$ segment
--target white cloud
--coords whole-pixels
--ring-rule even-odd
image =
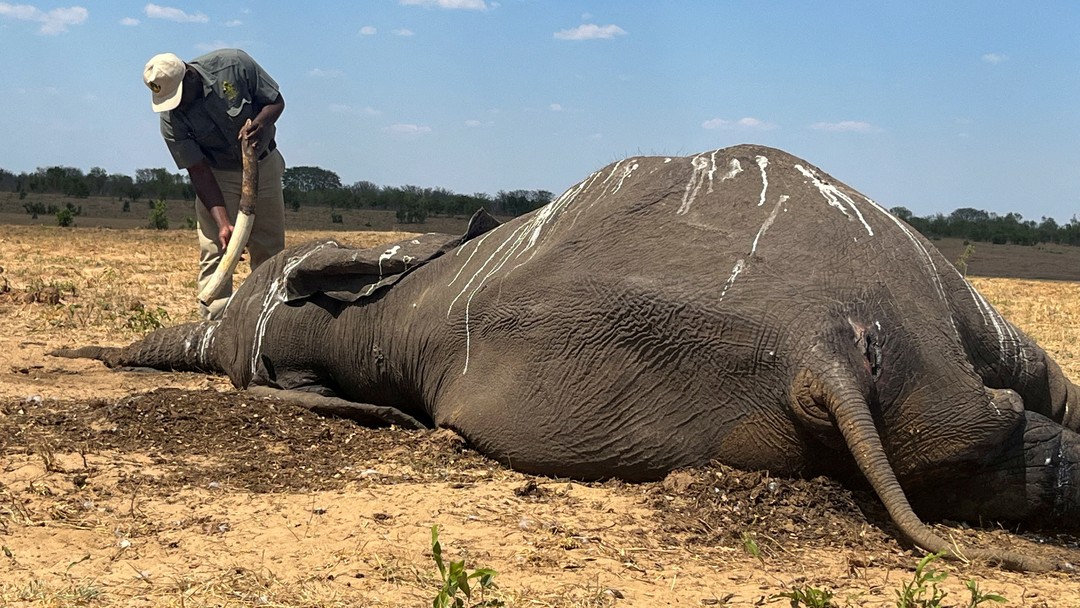
[[[166,7],[150,3],[145,6],[144,11],[148,18],[161,19],[184,23],[205,23],[210,20],[205,14],[198,12],[190,14],[180,9],[171,7]]]
[[[392,33],[398,36],[405,37],[410,37],[415,35],[413,31],[408,29],[402,28],[393,30],[392,29]]]
[[[485,0],[400,0],[400,4],[405,5],[432,7],[447,9],[482,10],[486,10],[489,8]]]
[[[882,130],[867,122],[846,120],[837,122],[819,122],[809,125],[811,129],[823,131],[840,132],[873,133]]]
[[[372,26],[365,26],[359,29],[359,35],[370,36],[377,34],[377,29]]]
[[[562,104],[555,103],[553,103],[549,105],[549,110],[553,111],[554,112],[561,112],[564,108],[560,105]]]
[[[308,76],[316,78],[339,78],[345,75],[341,70],[333,69],[328,69],[314,68],[308,72]]]
[[[587,139],[596,141],[598,140],[602,140],[604,136],[600,133],[595,133],[590,135],[589,135]]]
[[[220,40],[213,40],[215,41],[197,43],[194,45],[197,50],[204,52],[209,52],[215,50],[226,48],[244,48],[247,44],[237,43],[231,43]]]
[[[125,26],[136,26],[140,24],[140,20],[131,17],[127,17],[120,20],[119,23]]]
[[[383,114],[380,110],[367,106],[356,108],[347,104],[330,104],[328,107],[329,111],[340,114],[356,115],[371,116],[377,116]]]
[[[982,55],[981,59],[987,63],[994,64],[998,64],[1008,60],[1008,58],[1006,55],[998,53],[989,53]]]
[[[67,32],[69,26],[80,25],[88,19],[89,14],[86,8],[78,6],[63,8],[52,9],[46,12],[31,5],[15,5],[0,1],[0,15],[20,20],[41,23],[39,33],[48,35],[52,35]]]
[[[390,126],[385,129],[388,132],[395,134],[404,136],[415,137],[430,134],[432,131],[431,127],[423,125],[409,124],[398,123]]]
[[[620,35],[627,35],[626,31],[616,25],[610,25],[600,26],[593,24],[585,24],[572,29],[562,30],[554,34],[554,38],[561,40],[580,40],[603,39],[610,39]]]
[[[751,117],[744,117],[734,121],[716,118],[708,120],[702,123],[702,128],[707,129],[722,129],[726,130],[739,129],[769,130],[777,128],[776,125]]]
[[[243,25],[243,21],[238,19],[234,19],[225,22],[223,26],[230,27],[237,27]]]

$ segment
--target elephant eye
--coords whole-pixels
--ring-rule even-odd
[[[881,375],[883,362],[882,347],[882,341],[880,335],[875,332],[867,332],[863,338],[864,352],[872,379],[876,382]]]

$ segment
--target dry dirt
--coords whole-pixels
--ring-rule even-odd
[[[510,606],[628,606],[791,605],[776,595],[792,589],[830,589],[834,605],[894,606],[898,589],[911,580],[919,553],[895,540],[893,528],[874,496],[847,490],[826,479],[793,480],[717,467],[674,474],[661,484],[585,483],[518,474],[481,457],[451,434],[372,430],[236,391],[222,378],[180,373],[112,372],[93,362],[49,358],[43,353],[58,346],[128,343],[157,319],[169,324],[193,320],[195,245],[189,232],[0,225],[0,587],[0,606],[429,606],[441,583],[430,553],[431,527],[438,524],[446,558],[466,560],[466,568],[494,568],[498,587],[483,597]],[[1008,316],[1053,352],[1074,381],[1080,377],[1080,283],[974,278],[976,285]],[[944,605],[968,606],[967,580],[1017,606],[1080,606],[1080,573],[1017,574],[982,565],[934,562],[931,566],[947,574]],[[937,531],[969,546],[1009,547],[1080,565],[1078,539],[974,528],[953,522]],[[347,232],[333,235],[354,245],[371,245],[400,235]],[[329,233],[293,230],[288,239],[295,243]]]

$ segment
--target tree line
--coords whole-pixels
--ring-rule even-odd
[[[337,173],[313,165],[286,168],[283,178],[284,195],[287,207],[294,210],[304,207],[326,207],[335,217],[339,209],[382,209],[395,211],[399,223],[423,223],[429,215],[467,216],[481,208],[500,216],[518,216],[547,204],[554,196],[547,190],[525,190],[499,191],[493,196],[485,193],[459,194],[444,188],[427,188],[416,186],[379,186],[367,180],[344,185]],[[163,168],[137,169],[135,175],[111,174],[97,166],[86,172],[74,167],[52,166],[18,174],[0,168],[0,191],[17,192],[21,200],[32,194],[60,194],[78,199],[93,196],[115,197],[128,203],[144,198],[151,203],[170,200],[194,200],[195,193],[185,172],[172,173]],[[1065,225],[1045,216],[1038,221],[1025,219],[1018,213],[998,214],[968,207],[958,209],[947,215],[939,213],[920,218],[904,207],[893,207],[889,211],[929,238],[960,238],[975,242],[1027,245],[1042,243],[1080,245],[1080,220],[1074,215]],[[77,216],[82,210],[69,203],[63,208],[52,209],[29,201],[23,204],[29,214],[62,212]]]
[[[494,196],[483,193],[468,195],[458,194],[444,188],[427,188],[416,186],[380,186],[368,181],[360,181],[350,185],[343,185],[339,176],[332,171],[312,166],[286,168],[283,178],[284,195],[287,207],[295,211],[303,207],[328,207],[332,213],[339,209],[386,209],[395,211],[399,223],[423,223],[429,215],[466,216],[483,207],[495,215],[518,216],[550,203],[552,193],[544,190],[524,190],[500,191]],[[52,166],[18,174],[0,168],[0,191],[17,192],[21,200],[32,194],[59,194],[76,198],[103,196],[134,202],[142,198],[149,200],[194,200],[195,193],[186,172],[172,173],[163,168],[137,169],[134,177],[122,174],[111,174],[97,166],[86,172],[74,167]],[[27,212],[40,212],[33,204],[27,202]]]
[[[399,223],[422,223],[428,215],[466,216],[483,207],[495,215],[518,216],[543,206],[552,200],[552,193],[545,190],[527,190],[499,191],[493,196],[486,193],[458,194],[444,188],[426,188],[415,186],[379,186],[369,181],[360,181],[344,186],[336,172],[312,166],[288,167],[283,177],[284,196],[287,207],[296,210],[303,206],[320,206],[335,209],[358,209],[362,208],[395,210]]]
[[[958,208],[948,215],[939,213],[923,217],[914,216],[906,207],[893,207],[889,212],[908,223],[929,239],[950,238],[960,238],[975,242],[989,242],[997,244],[1035,245],[1041,243],[1051,243],[1076,246],[1080,244],[1080,220],[1074,215],[1066,224],[1059,224],[1054,218],[1042,217],[1040,221],[1026,220],[1018,213],[1009,213],[1002,215],[973,208]]]

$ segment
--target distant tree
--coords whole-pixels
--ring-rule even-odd
[[[912,212],[905,207],[899,206],[888,209],[889,212],[896,217],[906,222],[910,222],[913,216]]]
[[[342,186],[340,178],[335,172],[312,166],[287,167],[283,175],[283,188],[292,189],[303,193],[321,190],[340,189]]]
[[[86,183],[91,194],[97,196],[105,194],[106,186],[108,182],[108,173],[104,168],[98,167],[92,167],[86,176]]]
[[[416,198],[407,202],[397,210],[396,215],[397,222],[404,224],[421,223],[425,222],[428,214],[428,210],[424,199],[420,198]]]

